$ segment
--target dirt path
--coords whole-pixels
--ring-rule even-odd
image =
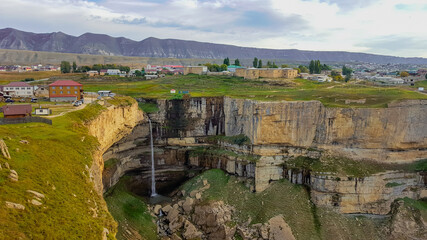
[[[67,113],[83,109],[87,104],[83,104],[79,106],[69,110],[62,112],[59,114],[54,115],[46,116],[46,118],[53,118],[65,115]]]

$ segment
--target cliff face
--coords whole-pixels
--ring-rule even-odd
[[[89,131],[89,134],[97,138],[100,145],[94,155],[94,160],[90,170],[92,179],[94,180],[95,188],[98,193],[102,194],[103,190],[102,179],[102,174],[104,167],[104,162],[102,156],[110,146],[122,138],[132,132],[133,128],[143,119],[142,113],[139,109],[135,100],[131,105],[125,106],[118,106],[112,105],[102,112],[98,117],[86,124]]]
[[[254,145],[266,145],[277,144],[305,148],[318,148],[328,150],[338,155],[343,155],[356,159],[373,159],[377,161],[398,162],[410,162],[417,159],[421,159],[427,155],[427,107],[427,101],[423,100],[406,101],[396,104],[390,104],[388,108],[372,109],[359,109],[326,108],[319,101],[295,102],[262,102],[247,100],[226,98],[224,103],[225,123],[225,132],[227,136],[242,134],[248,135]]]

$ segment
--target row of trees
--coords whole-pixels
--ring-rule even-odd
[[[325,64],[322,65],[320,62],[320,60],[311,60],[308,68],[311,75],[312,74],[320,74],[322,70],[332,70],[331,67]]]
[[[224,59],[223,64],[224,65],[228,66],[232,65],[230,64],[230,60],[228,57]],[[239,59],[235,59],[234,64],[236,66],[241,66],[240,61]]]
[[[119,69],[120,71],[124,71],[128,73],[130,71],[130,67],[126,66],[119,65],[113,64],[95,64],[91,66],[82,66],[78,67],[75,61],[74,63],[73,61],[72,65],[67,61],[62,61],[60,66],[61,68],[61,72],[64,73],[68,73],[72,72],[76,73],[87,72],[93,70],[99,71],[102,69]]]
[[[228,67],[226,64],[224,64],[220,65],[216,64],[207,63],[202,65],[207,66],[208,70],[211,72],[218,72],[227,71]]]

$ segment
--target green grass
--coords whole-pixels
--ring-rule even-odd
[[[340,239],[366,239],[367,235],[375,239],[380,239],[379,227],[369,219],[361,220],[362,219],[347,218],[342,215],[323,208],[314,208],[314,206],[310,201],[309,194],[303,186],[291,184],[288,180],[283,180],[272,183],[270,187],[261,193],[253,193],[241,182],[236,177],[227,175],[222,171],[218,169],[214,169],[206,171],[185,183],[180,187],[188,193],[196,189],[203,187],[203,183],[202,179],[207,179],[211,187],[202,193],[202,201],[206,203],[220,200],[235,208],[234,216],[236,221],[241,223],[246,222],[250,219],[252,224],[261,223],[265,223],[271,218],[280,214],[284,216],[285,221],[289,224],[296,239],[328,239],[332,236],[340,235]]]
[[[176,94],[171,94],[169,89],[184,90],[189,90],[191,96],[196,97],[227,96],[238,98],[253,99],[264,101],[293,100],[318,100],[327,106],[332,107],[386,107],[387,104],[395,100],[414,99],[427,99],[427,96],[405,88],[406,87],[391,87],[358,85],[351,83],[319,83],[314,81],[299,79],[288,81],[282,84],[273,83],[269,83],[262,80],[245,80],[241,78],[224,76],[207,76],[190,75],[186,76],[168,76],[164,78],[146,81],[131,81],[127,79],[104,77],[96,80],[90,79],[81,79],[86,91],[110,90],[116,93],[122,94],[134,97],[155,98],[166,99],[176,98]],[[4,76],[4,81],[10,81],[27,76],[38,78],[37,73],[26,73],[26,75],[14,74],[10,76]],[[348,104],[344,103],[345,99],[366,99],[366,104],[361,104],[354,103]],[[427,87],[427,81],[416,82],[416,86],[422,86]],[[70,78],[75,77],[74,75],[61,75],[62,78]]]
[[[7,125],[0,126],[0,135],[5,141],[13,159],[7,160],[0,155],[0,161],[3,167],[6,160],[19,175],[19,182],[12,182],[4,177],[9,173],[3,168],[0,172],[0,229],[0,236],[13,236],[25,239],[100,239],[104,227],[108,228],[112,237],[116,230],[114,220],[108,212],[103,200],[93,189],[87,168],[91,166],[92,160],[92,153],[98,146],[97,140],[93,137],[88,135],[84,123],[96,117],[104,108],[92,103],[82,110],[73,112],[53,119],[53,125],[42,124],[38,123]],[[33,190],[46,194],[42,206],[35,206],[28,203],[33,197],[25,190]],[[22,204],[27,208],[22,211],[4,208],[4,200]],[[19,140],[27,140],[30,144],[21,144]]]
[[[427,89],[427,80],[423,80],[425,81],[420,81],[415,83],[415,87],[418,87],[416,88],[421,87],[425,87],[423,88]]]
[[[127,191],[126,185],[129,178],[125,176],[111,189],[104,195],[106,201],[110,212],[113,216],[115,220],[119,222],[117,237],[117,239],[129,239],[129,235],[126,234],[126,230],[139,233],[140,236],[144,239],[157,239],[157,227],[153,221],[153,217],[149,213],[147,205],[143,199]]]
[[[104,169],[107,169],[112,167],[116,165],[120,160],[115,158],[111,158],[104,162]]]
[[[318,173],[327,172],[333,173],[339,175],[344,175],[350,177],[365,177],[376,173],[385,171],[395,166],[389,166],[375,162],[363,161],[356,161],[351,159],[339,157],[324,157],[320,159],[314,159],[300,156],[289,160],[285,163],[288,168],[295,169],[307,169]]]
[[[129,106],[133,104],[134,100],[131,98],[127,96],[116,96],[116,97],[109,99],[106,100],[108,103],[117,106]]]
[[[401,87],[390,87],[358,85],[351,83],[320,83],[308,80],[299,79],[284,81],[282,84],[272,83],[260,80],[245,80],[241,78],[224,76],[207,76],[190,75],[186,76],[169,76],[159,79],[144,81],[121,81],[123,82],[99,81],[95,82],[91,81],[84,82],[85,90],[95,92],[99,90],[110,90],[117,93],[134,97],[139,97],[157,99],[169,99],[175,96],[170,93],[170,89],[183,90],[189,90],[192,97],[203,97],[226,96],[237,98],[252,99],[264,101],[293,100],[318,100],[327,106],[332,107],[386,107],[387,104],[395,100],[414,99],[427,99],[427,96]],[[361,104],[355,103],[349,104],[345,104],[345,99],[366,99],[366,104]]]
[[[391,188],[404,185],[404,183],[390,182],[385,185],[387,188]]]
[[[157,104],[153,103],[147,103],[139,102],[138,104],[140,109],[145,113],[149,113],[148,114],[157,112],[159,111],[159,107],[158,109]]]
[[[218,135],[212,136],[208,136],[207,139],[208,141],[213,143],[222,142],[226,142],[231,144],[235,144],[240,146],[243,145],[249,145],[251,144],[251,140],[246,136],[243,134],[239,134],[241,135],[231,136]]]
[[[208,157],[212,157],[216,158],[221,157],[233,157],[238,159],[245,160],[251,162],[257,162],[260,158],[260,156],[254,155],[248,155],[236,153],[232,151],[226,150],[221,148],[213,147],[196,147],[190,152],[190,156]]]

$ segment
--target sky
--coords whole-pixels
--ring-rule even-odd
[[[41,33],[60,31],[71,35],[78,36],[87,32],[106,34],[115,37],[125,37],[133,40],[140,41],[148,37],[180,39],[262,48],[360,52],[409,57],[427,57],[427,0],[244,0],[116,0],[0,0],[0,28],[12,27],[20,30]]]

